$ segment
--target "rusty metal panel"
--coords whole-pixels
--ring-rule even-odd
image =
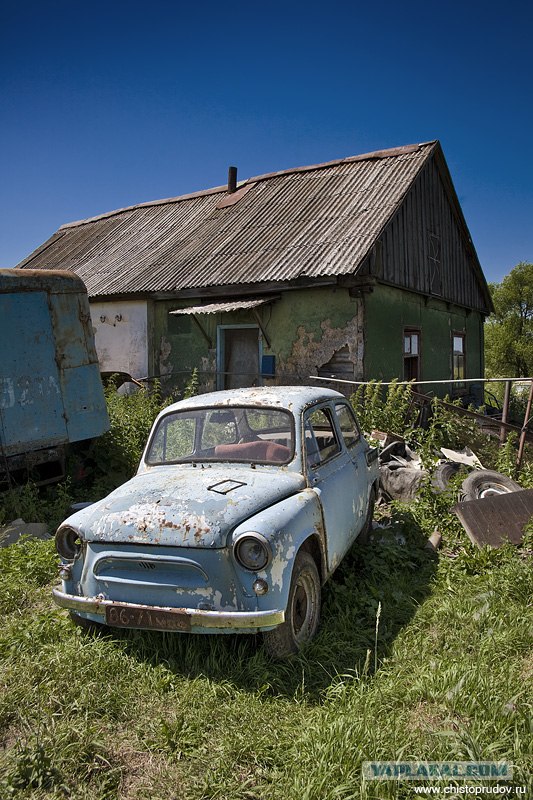
[[[84,285],[78,276],[66,272],[0,270],[0,444],[4,456],[14,456],[98,436],[108,429],[109,423],[90,319],[89,305]]]
[[[2,449],[6,455],[15,455],[42,447],[52,447],[68,440],[54,338],[46,291],[16,292],[0,293],[0,309],[2,324],[2,334],[0,338],[0,412]]]
[[[516,545],[521,542],[524,531],[524,527],[533,515],[533,489],[529,489],[486,498],[458,503],[452,509],[458,517],[471,541],[479,547],[487,545],[497,548],[507,541]]]
[[[176,315],[209,314],[255,308],[266,303],[271,302],[271,298],[246,300],[231,302],[213,303],[200,306],[189,307],[169,312],[171,314]]]

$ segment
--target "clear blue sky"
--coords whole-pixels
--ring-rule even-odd
[[[487,280],[499,281],[519,261],[533,261],[533,133],[532,4],[515,0],[503,4],[477,0],[383,2],[271,0],[241,2],[204,0],[90,0],[0,0],[0,267],[12,267],[64,223],[140,202],[172,196],[226,183],[228,164],[237,164],[240,178],[410,143],[440,139]]]

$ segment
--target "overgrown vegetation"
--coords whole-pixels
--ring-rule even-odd
[[[270,660],[255,637],[118,632],[109,637],[92,637],[73,626],[66,613],[54,608],[49,595],[56,571],[53,543],[27,540],[0,550],[0,608],[3,624],[0,634],[0,798],[23,800],[298,800],[406,800],[413,797],[412,785],[395,782],[365,782],[360,775],[364,760],[507,760],[515,766],[514,785],[527,786],[532,770],[530,705],[533,664],[531,649],[531,533],[522,549],[476,550],[449,511],[454,487],[448,495],[425,490],[416,503],[390,506],[390,528],[377,528],[371,545],[354,547],[325,589],[322,625],[318,636],[302,654],[282,664]],[[353,398],[366,428],[394,429],[431,459],[440,445],[462,446],[476,437],[476,450],[486,465],[513,469],[513,445],[498,449],[470,425],[437,408],[429,429],[421,433],[403,419],[409,404],[408,390],[395,386],[385,395],[377,385]],[[135,468],[147,429],[161,404],[157,393],[126,398],[111,397],[113,426],[94,472],[81,489],[91,490],[106,470],[114,476]],[[61,498],[43,497],[27,487],[24,502],[51,515]],[[425,541],[437,525],[444,538],[440,558],[425,548]],[[82,499],[71,484],[62,490],[74,499]],[[527,463],[520,479],[532,473]]]
[[[532,377],[533,370],[533,263],[521,262],[499,283],[489,284],[495,312],[489,317],[485,326],[485,350],[487,374],[492,377]]]
[[[516,479],[526,488],[533,486],[533,472],[531,458],[524,459],[521,471],[517,473],[516,462],[517,437],[515,433],[509,434],[506,443],[500,447],[499,441],[483,432],[475,419],[457,414],[444,407],[437,398],[432,399],[428,424],[424,428],[418,426],[418,409],[413,402],[410,385],[392,383],[387,389],[379,381],[360,385],[351,400],[363,429],[369,433],[375,429],[403,436],[408,444],[420,454],[425,465],[430,467],[441,454],[440,447],[462,450],[467,444],[477,455],[485,468],[494,469]]]
[[[163,401],[160,384],[156,381],[150,389],[142,389],[130,394],[118,394],[112,380],[105,390],[106,399],[110,421],[110,430],[95,442],[89,456],[93,472],[88,476],[91,490],[95,497],[100,497],[131,477],[136,471],[152,425],[159,411],[173,399]]]

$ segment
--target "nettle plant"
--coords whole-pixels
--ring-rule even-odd
[[[405,435],[406,429],[410,430],[412,426],[409,421],[412,415],[413,404],[412,385],[392,382],[388,387],[377,381],[359,385],[355,393],[351,396],[350,400],[362,427],[365,431],[369,432],[375,429],[398,434]]]

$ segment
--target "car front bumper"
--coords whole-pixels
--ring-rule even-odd
[[[63,592],[58,586],[53,591],[53,599],[57,605],[74,612],[102,618],[98,622],[117,627],[162,630],[184,632],[254,632],[271,629],[284,622],[285,615],[283,610],[251,611],[253,612],[204,610],[195,608],[174,608],[119,602],[98,597],[84,597]]]

